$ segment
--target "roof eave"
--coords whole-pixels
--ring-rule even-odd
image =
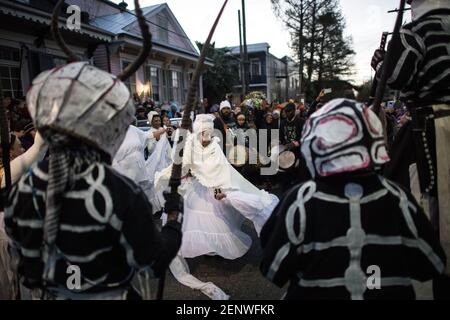
[[[9,15],[14,17],[21,18],[38,23],[50,26],[52,18],[50,13],[45,12],[19,3],[14,2],[10,2],[0,1],[0,12],[2,12],[6,15]],[[82,23],[80,30],[72,30],[68,28],[66,23],[66,19],[60,16],[59,21],[59,26],[60,28],[68,31],[91,36],[91,37],[99,39],[103,41],[112,41],[114,34],[106,30],[104,30],[88,24]]]

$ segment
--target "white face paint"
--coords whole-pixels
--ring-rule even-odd
[[[411,4],[411,16],[413,21],[418,19],[427,13],[434,10],[441,9],[450,9],[450,1],[448,0],[413,0]]]

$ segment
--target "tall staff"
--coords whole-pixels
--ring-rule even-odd
[[[406,0],[400,0],[400,4],[396,22],[393,33],[393,38],[389,44],[385,59],[382,66],[382,70],[381,75],[377,88],[373,105],[373,111],[380,116],[380,117],[384,125],[385,121],[384,117],[381,111],[381,105],[384,95],[387,83],[388,77],[388,67],[392,61],[393,51],[395,42],[401,41],[399,32],[401,28],[403,22],[403,18],[406,2]]]
[[[166,212],[172,210],[177,210],[178,205],[181,203],[181,197],[178,192],[178,188],[181,184],[183,150],[186,142],[187,134],[192,125],[190,117],[191,113],[194,109],[194,104],[196,99],[197,87],[206,57],[210,47],[211,40],[225,8],[229,0],[225,0],[225,1],[214,23],[206,41],[203,46],[197,65],[191,80],[186,104],[183,115],[181,126],[179,130],[178,141],[176,141],[176,156],[179,156],[180,162],[175,160],[172,169],[171,177],[169,183],[171,191],[166,196]],[[158,288],[157,299],[162,301],[165,281],[165,274],[164,272],[160,279]]]

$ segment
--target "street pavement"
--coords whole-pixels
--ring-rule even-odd
[[[212,282],[230,296],[230,300],[279,300],[282,296],[284,291],[272,284],[262,276],[259,270],[259,264],[262,256],[262,252],[257,235],[251,223],[247,221],[243,227],[243,231],[251,236],[253,241],[252,246],[248,253],[241,258],[234,260],[227,260],[220,257],[216,257],[204,256],[192,259],[186,259],[189,265],[192,275],[204,282]],[[164,298],[168,300],[208,300],[209,298],[200,291],[191,289],[179,283],[168,270],[166,278],[166,284]],[[155,282],[151,288],[156,288]]]
[[[186,259],[190,269],[191,274],[203,282],[212,282],[230,296],[230,300],[280,300],[287,288],[281,289],[271,283],[263,277],[259,269],[259,265],[262,258],[262,251],[257,234],[251,222],[247,220],[241,229],[252,238],[252,245],[250,250],[241,258],[234,260],[227,260],[220,257],[203,256],[192,259]],[[164,300],[209,300],[209,298],[199,290],[194,290],[179,283],[168,270],[167,273],[164,294]],[[432,291],[431,282],[421,283],[413,281],[418,300],[427,300],[432,299]],[[156,297],[157,282],[152,280],[152,296]],[[281,193],[278,188],[270,191],[280,197]]]

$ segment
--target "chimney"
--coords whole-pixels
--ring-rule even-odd
[[[122,2],[117,5],[120,7],[121,11],[126,11],[128,6],[128,4],[123,0]]]
[[[122,11],[126,11],[128,6],[128,3],[124,2],[126,1],[124,0],[120,3],[119,4],[120,10]]]

